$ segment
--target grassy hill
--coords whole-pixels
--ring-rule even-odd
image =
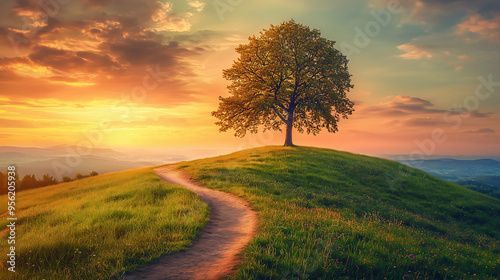
[[[0,228],[5,230],[0,231],[0,279],[118,279],[124,273],[163,255],[178,251],[188,246],[208,219],[208,207],[193,193],[183,188],[163,182],[148,168],[101,175],[72,182],[16,193],[16,215],[18,219],[16,223],[16,275],[7,270],[7,262],[8,245],[6,239],[9,233],[6,229],[7,221],[7,195],[0,196]]]
[[[259,232],[243,255],[244,261],[237,273],[236,279],[500,279],[500,250],[499,246],[500,230],[500,201],[496,199],[434,177],[424,172],[392,161],[330,150],[304,147],[289,148],[281,147],[264,147],[239,152],[224,156],[182,163],[180,167],[209,187],[219,189],[239,195],[250,201],[259,213],[260,221]],[[385,178],[394,178],[395,173],[398,179],[388,183]]]
[[[424,172],[391,161],[331,150],[303,147],[265,147],[238,152],[224,156],[180,163],[180,167],[209,187],[223,190],[246,198],[259,213],[259,232],[242,256],[243,262],[234,279],[500,279],[500,211],[499,200],[431,176]],[[17,228],[16,246],[18,279],[120,279],[125,272],[159,257],[185,248],[208,220],[208,207],[189,191],[160,181],[149,168],[101,175],[72,182],[18,193],[16,198]],[[7,241],[0,244],[0,279],[14,279],[6,269]],[[6,229],[6,202],[0,205],[0,227]],[[4,241],[9,232],[2,230],[0,236]],[[0,196],[1,201],[7,201],[6,196]]]

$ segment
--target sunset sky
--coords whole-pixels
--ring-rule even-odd
[[[355,87],[348,96],[356,103],[354,114],[347,120],[341,120],[338,134],[324,132],[317,136],[294,133],[294,144],[330,148],[368,154],[399,154],[416,152],[452,155],[500,155],[500,2],[493,0],[388,1],[382,0],[285,0],[268,1],[258,0],[161,0],[7,0],[0,3],[0,146],[25,146],[78,145],[90,137],[97,147],[167,149],[214,148],[240,149],[249,147],[284,143],[284,133],[269,133],[235,138],[232,131],[220,133],[210,112],[216,110],[219,96],[228,96],[222,70],[230,67],[237,56],[234,48],[262,30],[293,18],[297,22],[320,30],[324,37],[337,42],[336,46],[350,59],[349,68]]]

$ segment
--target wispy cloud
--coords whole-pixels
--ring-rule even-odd
[[[433,57],[433,55],[427,51],[420,45],[416,44],[408,43],[409,44],[404,44],[397,47],[400,50],[404,51],[406,53],[399,55],[399,56],[405,59],[420,59],[425,58],[429,59]]]
[[[492,129],[488,128],[484,128],[480,129],[472,130],[465,131],[465,133],[494,133],[496,132]]]

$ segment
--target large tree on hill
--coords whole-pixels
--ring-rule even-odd
[[[322,37],[320,31],[297,23],[292,20],[262,31],[258,37],[252,36],[247,44],[240,45],[235,49],[240,55],[231,68],[224,70],[223,77],[232,82],[228,87],[230,94],[228,98],[219,97],[220,101],[218,109],[211,114],[220,120],[216,124],[220,126],[220,131],[235,130],[235,136],[243,137],[248,132],[256,133],[259,126],[263,126],[265,130],[281,130],[282,126],[286,126],[286,135],[285,146],[293,146],[292,131],[294,126],[300,133],[306,132],[315,135],[324,128],[333,133],[337,131],[340,118],[347,118],[353,111],[353,103],[345,95],[352,88],[350,75],[347,67],[348,59],[333,47],[335,43]]]

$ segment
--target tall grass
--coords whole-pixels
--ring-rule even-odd
[[[16,274],[7,271],[7,231],[1,231],[0,258],[0,279],[117,279],[126,272],[162,256],[182,249],[188,246],[208,220],[208,207],[193,193],[183,188],[162,182],[150,169],[139,169],[130,171],[108,174],[43,188],[21,192],[16,197],[16,210],[18,218],[16,230]],[[0,197],[1,205],[0,228],[6,228],[6,212],[7,200],[5,195]]]
[[[418,170],[391,161],[330,150],[302,147],[291,148],[277,147],[265,147],[240,152],[225,156],[183,163],[181,167],[207,186],[240,195],[250,201],[259,213],[260,221],[259,232],[243,255],[244,261],[233,279],[500,279],[500,251],[499,247],[500,227],[500,200],[483,195],[454,184],[438,179]],[[386,172],[400,175],[400,179],[393,190],[386,182]]]

